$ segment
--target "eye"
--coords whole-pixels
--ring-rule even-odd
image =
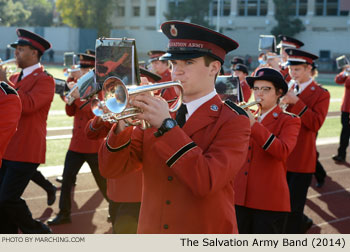
[[[193,60],[186,60],[186,65],[190,65],[194,63]]]

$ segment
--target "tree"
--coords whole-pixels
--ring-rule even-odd
[[[26,10],[30,11],[31,13],[27,20],[26,21],[26,25],[31,26],[51,26],[53,22],[53,14],[54,6],[52,1],[44,0],[14,0],[17,2],[21,2]]]
[[[113,6],[115,1],[111,0],[56,0],[56,6],[61,15],[63,23],[73,27],[84,28],[93,28],[98,30],[98,36],[103,36],[108,37],[111,28],[111,24],[109,22],[109,18],[114,10]]]
[[[185,0],[181,1],[177,0],[179,1],[169,3],[169,12],[164,14],[168,20],[187,20],[190,22],[204,26],[210,28],[209,22],[208,22],[207,18],[209,15],[209,4],[212,0]]]
[[[276,19],[278,23],[271,31],[273,35],[277,36],[281,34],[289,36],[293,36],[298,33],[306,29],[302,22],[299,18],[292,18],[289,12],[289,6],[291,6],[292,1],[290,0],[274,0],[275,6],[275,19]]]
[[[19,2],[11,0],[0,0],[0,15],[1,19],[0,24],[6,26],[21,26],[26,24],[26,21],[30,15],[30,11],[26,10],[21,2]]]

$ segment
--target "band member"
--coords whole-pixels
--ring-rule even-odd
[[[346,150],[349,144],[350,130],[350,123],[349,119],[350,105],[350,65],[346,65],[340,73],[335,77],[335,81],[337,84],[344,85],[345,89],[342,102],[341,109],[341,120],[342,128],[340,137],[340,141],[338,149],[337,154],[332,157],[334,161],[341,162],[345,162],[346,158]]]
[[[283,35],[279,35],[278,38],[280,39],[280,43],[276,46],[280,49],[280,54],[282,58],[282,62],[280,71],[281,73],[284,77],[287,83],[291,80],[291,78],[289,74],[289,71],[287,63],[288,63],[288,56],[286,52],[285,53],[285,49],[290,48],[295,48],[297,49],[303,46],[305,44],[299,40],[296,39],[288,36]]]
[[[312,176],[315,171],[316,161],[316,135],[323,123],[326,117],[330,100],[330,96],[328,91],[324,89],[312,79],[312,64],[318,57],[310,53],[297,49],[285,49],[288,56],[289,72],[292,79],[299,83],[300,90],[298,96],[291,90],[286,94],[282,100],[283,103],[289,104],[288,111],[297,115],[301,118],[301,127],[297,143],[295,148],[288,158],[287,163],[287,179],[290,192],[291,204],[291,213],[288,218],[287,233],[300,233],[304,232],[303,227],[304,220],[303,216],[303,212],[306,201],[307,193],[309,187],[311,183]]]
[[[171,81],[171,76],[170,65],[168,60],[161,60],[160,57],[165,54],[165,51],[155,50],[148,52],[149,60],[149,61],[151,65],[151,71],[161,76],[162,77],[161,80],[158,81],[161,82]]]
[[[107,178],[107,194],[110,201],[109,212],[111,219],[113,233],[117,234],[136,233],[137,231],[137,226],[141,202],[142,186],[142,173],[140,170],[117,179]],[[101,117],[95,117],[96,118],[90,120],[86,126],[85,131],[89,139],[102,139],[106,137],[113,125],[112,123],[102,121]],[[156,82],[160,80],[161,76],[141,68],[140,69],[141,77],[146,77],[151,82]]]
[[[257,121],[251,112],[247,111],[250,119],[251,131],[251,136],[247,160],[237,176],[235,182],[235,196],[237,220],[239,233],[284,233],[287,219],[287,213],[290,212],[290,206],[289,191],[286,176],[287,171],[286,162],[288,156],[293,149],[296,143],[300,127],[300,118],[290,113],[283,112],[279,105],[279,100],[288,90],[288,86],[280,72],[270,68],[261,68],[257,72],[255,77],[247,77],[247,82],[253,89],[255,100],[260,99],[260,115]]]
[[[98,154],[97,156],[98,149],[102,142],[102,140],[91,140],[87,138],[84,130],[87,123],[94,115],[91,110],[90,106],[81,107],[85,102],[75,99],[71,105],[66,104],[66,115],[74,117],[73,135],[66,155],[63,174],[63,178],[59,203],[59,212],[57,216],[48,220],[48,225],[57,225],[71,222],[71,191],[76,177],[84,162],[88,163],[97,185],[106,200],[108,200],[106,193],[106,181],[100,174],[98,168]],[[80,77],[87,73],[95,64],[95,57],[87,54],[79,54],[80,63],[79,68]],[[74,98],[79,98],[79,94],[73,94]],[[71,87],[73,85],[67,84]]]
[[[135,97],[131,104],[144,112],[136,118],[149,122],[152,128],[143,131],[138,127],[125,127],[125,123],[121,122],[113,126],[99,152],[101,174],[106,177],[118,177],[142,169],[143,175],[143,188],[138,233],[237,233],[237,227],[235,218],[233,182],[238,171],[242,166],[247,152],[250,133],[249,119],[244,111],[231,102],[224,105],[214,90],[215,78],[224,62],[225,54],[237,48],[238,44],[233,40],[221,34],[198,25],[177,21],[170,21],[162,24],[161,29],[169,39],[169,49],[162,59],[171,60],[173,66],[172,78],[182,82],[184,88],[183,105],[177,113],[176,121],[170,116],[168,104],[162,98],[141,94]]]
[[[233,75],[239,78],[242,89],[243,94],[244,102],[248,102],[249,98],[250,99],[252,91],[251,90],[247,82],[246,83],[246,78],[248,75],[248,69],[245,65],[238,63],[238,65],[237,63],[233,69]]]
[[[22,103],[22,113],[18,125],[18,129],[12,138],[3,157],[0,179],[0,207],[5,214],[0,215],[0,223],[9,223],[4,226],[1,224],[4,232],[11,233],[17,233],[19,228],[22,233],[51,233],[51,230],[44,224],[37,220],[33,219],[30,210],[21,196],[40,163],[45,163],[46,143],[46,122],[51,103],[54,97],[55,87],[54,79],[46,73],[40,63],[41,56],[45,51],[51,47],[50,43],[38,35],[29,31],[22,29],[17,29],[18,40],[11,45],[15,50],[15,56],[18,67],[22,69],[21,73],[17,73],[13,75],[7,80],[3,70],[0,70],[0,80],[4,81],[13,86],[17,91]]]
[[[1,81],[0,84],[0,107],[2,108],[0,112],[1,117],[0,124],[0,166],[1,168],[2,159],[3,155],[10,140],[15,133],[17,128],[18,122],[20,118],[21,112],[22,107],[20,99],[16,90],[5,82]]]
[[[232,66],[231,67],[232,71],[236,66],[238,64],[244,64],[244,59],[240,57],[235,56],[235,57],[232,58],[231,63]]]

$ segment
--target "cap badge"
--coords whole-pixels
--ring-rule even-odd
[[[210,106],[210,109],[213,111],[218,111],[218,106],[214,104]]]
[[[283,37],[283,40],[286,40],[286,37]]]
[[[260,77],[264,75],[264,71],[260,71],[258,74],[258,77]]]
[[[170,32],[173,37],[176,37],[178,35],[178,31],[174,24],[170,25]]]

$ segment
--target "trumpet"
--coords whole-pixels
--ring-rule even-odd
[[[76,98],[72,96],[73,92],[78,89],[79,93],[80,99],[87,99],[91,96],[96,93],[97,85],[95,82],[95,73],[94,69],[93,69],[88,72],[79,78],[77,82],[72,88],[66,96],[66,100],[68,105],[72,104]]]
[[[245,109],[258,104],[262,101],[261,100],[259,97],[258,99],[254,101],[249,103],[244,103],[238,105],[243,109]]]
[[[0,58],[0,67],[3,67],[1,66],[12,64],[6,68],[6,72],[7,74],[11,74],[17,71],[17,67],[16,65],[12,65],[16,63],[16,59],[14,58],[13,58],[3,61],[2,62]]]
[[[130,106],[130,100],[133,96],[144,93],[165,89],[165,88],[178,87],[180,91],[177,98],[169,109],[169,112],[174,112],[178,110],[182,104],[183,88],[179,80],[140,86],[130,85],[132,86],[126,86],[122,80],[113,76],[106,79],[103,86],[105,97],[104,101],[100,101],[96,99],[91,103],[93,112],[97,116],[101,116],[102,119],[109,122],[114,123],[118,121],[127,119],[128,124],[136,126],[142,124],[141,129],[146,129],[151,126],[147,122],[133,119],[132,118],[143,112],[138,108]]]
[[[300,89],[299,83],[295,80],[293,78],[290,82],[289,80],[288,87],[288,93],[291,90],[293,90],[293,92],[296,96],[299,95],[301,90]],[[286,110],[288,108],[289,104],[283,103],[281,103],[280,106],[282,110]]]

